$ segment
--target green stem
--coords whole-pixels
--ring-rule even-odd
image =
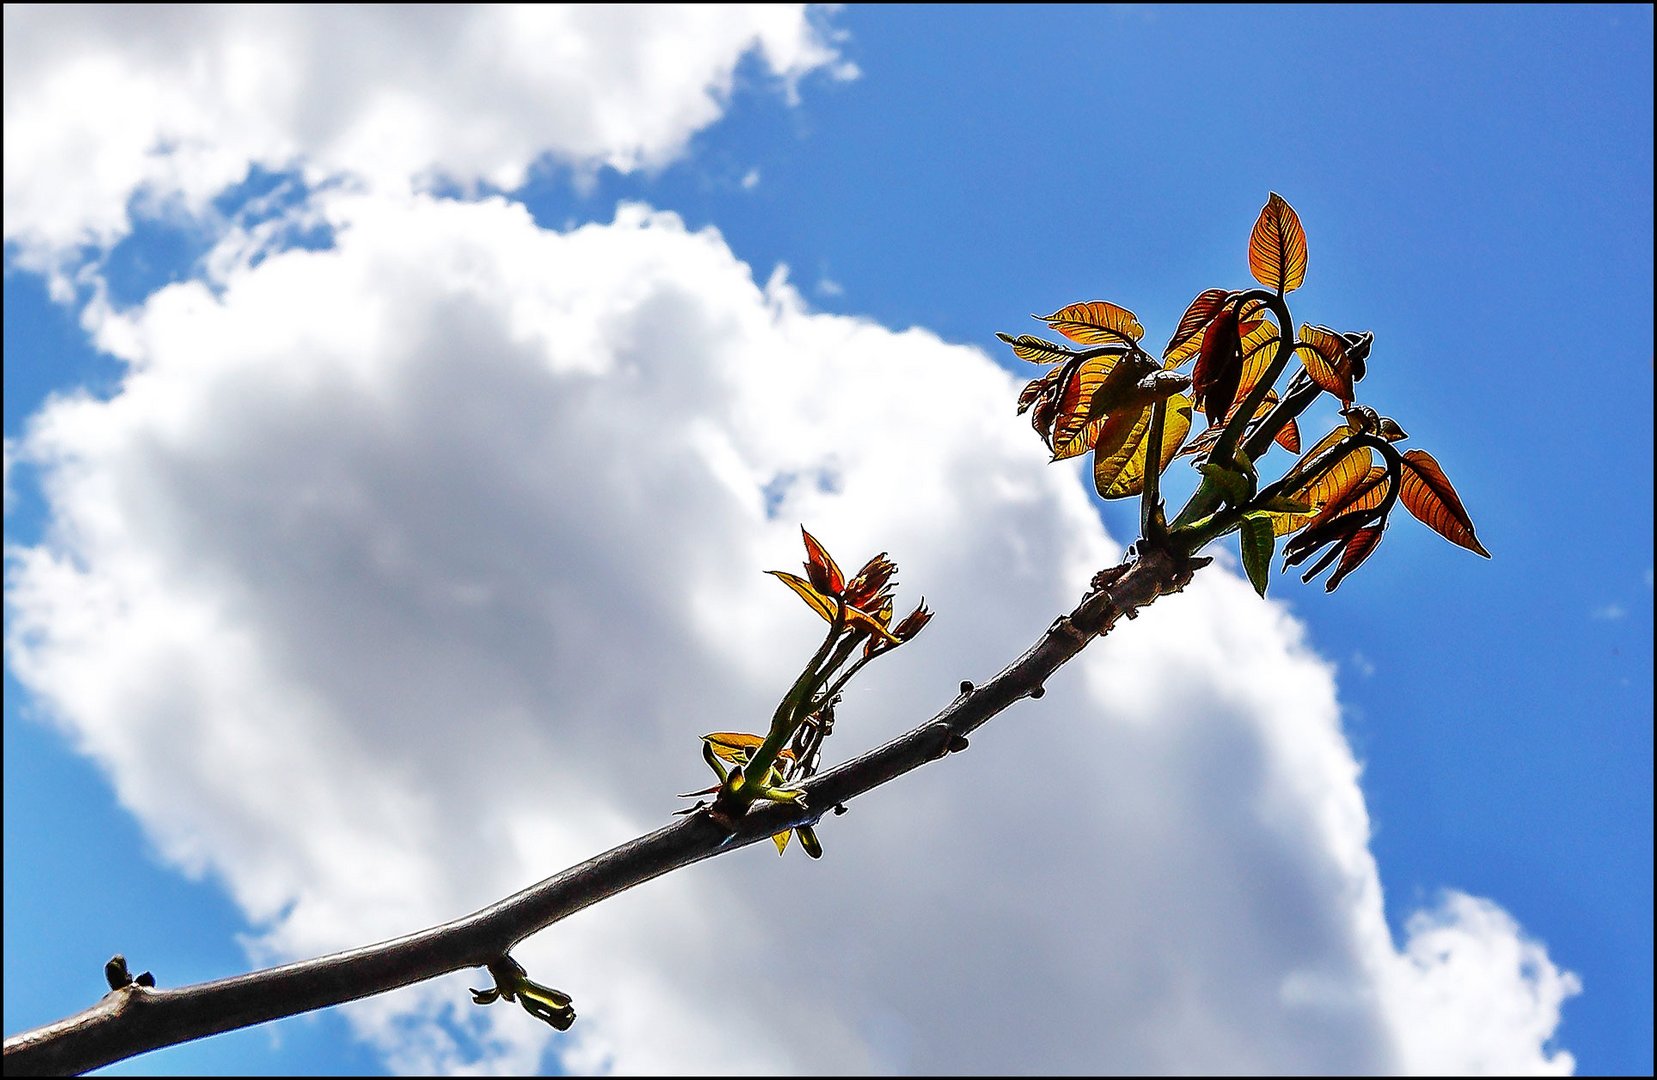
[[[1147,436],[1144,478],[1142,494],[1140,535],[1149,540],[1153,531],[1161,532],[1159,517],[1159,488],[1166,408],[1166,399],[1158,399],[1153,405],[1150,426]]]
[[[777,708],[767,737],[751,757],[743,773],[743,783],[740,788],[730,789],[730,794],[743,805],[752,801],[752,787],[760,786],[798,726],[801,705],[808,702],[815,688],[826,675],[820,669],[846,625],[846,602],[841,596],[828,635]]]

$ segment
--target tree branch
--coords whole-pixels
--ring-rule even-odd
[[[822,813],[966,745],[966,735],[1023,697],[1041,697],[1046,680],[1090,641],[1162,595],[1179,591],[1208,560],[1152,548],[1097,576],[1077,609],[1059,619],[1020,657],[981,687],[963,683],[961,694],[931,720],[879,747],[804,782],[804,798],[792,803],[758,801],[735,820],[705,810],[615,848],[463,918],[393,940],[332,955],[178,989],[159,989],[133,984],[113,990],[92,1007],[74,1016],[4,1039],[6,1075],[61,1075],[87,1071],[148,1051],[379,994],[466,968],[485,966],[507,955],[518,942],[597,902],[686,865],[759,841],[786,828],[814,824]]]

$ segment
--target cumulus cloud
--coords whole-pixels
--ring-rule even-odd
[[[214,196],[245,178],[250,165],[399,188],[422,176],[515,189],[542,154],[585,169],[607,164],[623,171],[659,165],[677,156],[694,134],[720,117],[732,91],[739,62],[755,53],[786,95],[813,70],[847,78],[856,73],[801,5],[546,5],[483,6],[6,6],[4,17],[4,236],[35,266],[54,265],[79,245],[107,246],[129,231],[133,213],[202,212]]]
[[[820,630],[814,617],[762,570],[796,564],[803,521],[846,563],[888,549],[902,566],[903,600],[924,594],[940,614],[917,641],[873,667],[844,703],[835,743],[848,754],[932,715],[963,678],[986,678],[1069,606],[1092,571],[1119,555],[1070,469],[1050,466],[1010,407],[1016,384],[977,350],[810,309],[780,273],[762,286],[716,234],[634,206],[608,224],[551,233],[504,200],[462,203],[406,194],[329,196],[335,248],[219,261],[219,281],[169,286],[131,312],[95,312],[101,342],[130,365],[112,399],[54,398],[18,449],[36,467],[52,518],[46,542],[8,554],[9,663],[80,747],[96,757],[168,859],[222,879],[255,928],[259,956],[292,958],[384,938],[464,912],[666,820],[674,793],[705,783],[695,736],[714,729],[758,729]],[[522,948],[530,972],[575,994],[581,1019],[556,1052],[577,1071],[1555,1072],[1572,1062],[1549,1042],[1574,981],[1493,904],[1454,894],[1391,940],[1355,760],[1341,732],[1333,672],[1287,613],[1216,567],[1088,651],[1048,689],[975,735],[972,749],[870,794],[824,825],[821,863],[755,846],[672,875],[575,916]],[[352,1020],[400,1069],[533,1069],[545,1042],[521,1014],[472,1007],[459,977],[353,1006]],[[775,959],[774,985],[715,987],[715,975],[747,949]]]

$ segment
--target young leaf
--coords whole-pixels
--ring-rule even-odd
[[[1073,304],[1046,316],[1034,316],[1072,340],[1085,344],[1125,344],[1129,341],[1137,342],[1143,335],[1144,329],[1132,312],[1106,301],[1093,301]]]
[[[1142,416],[1143,426],[1136,424],[1132,451],[1115,470],[1108,483],[1099,488],[1102,497],[1109,499],[1138,495],[1143,490],[1148,447],[1150,409],[1146,408]],[[1167,398],[1159,471],[1165,471],[1178,452],[1192,425],[1193,404],[1185,394],[1176,394]],[[1096,456],[1095,480],[1098,485],[1100,473]]]
[[[1164,361],[1169,366],[1177,366],[1197,354],[1201,345],[1201,333],[1217,313],[1229,294],[1224,289],[1208,289],[1199,294],[1190,304],[1181,318],[1163,354]]]
[[[1249,247],[1250,269],[1257,281],[1281,294],[1295,290],[1303,284],[1307,265],[1307,251],[1305,234],[1296,213],[1283,198],[1274,192],[1261,212],[1252,232]]]
[[[1403,456],[1402,481],[1399,497],[1410,513],[1451,542],[1488,558],[1490,554],[1477,539],[1473,525],[1457,494],[1434,458],[1425,451],[1417,449],[1405,452]]]
[[[833,622],[838,605],[836,601],[824,596],[808,581],[796,575],[782,571],[765,571],[784,582],[826,621]],[[848,604],[846,611],[846,625],[851,628],[867,631],[892,643],[898,643],[896,638],[868,612]]]
[[[773,834],[771,838],[777,849],[779,856],[785,853],[792,831],[786,829],[778,833]]]
[[[802,526],[801,530],[808,555],[806,567],[810,580],[814,587],[822,593],[837,594],[844,588],[844,576],[834,560],[818,541]]]
[[[1240,528],[1240,537],[1242,561],[1249,580],[1260,596],[1264,597],[1267,589],[1275,536],[1270,514],[1257,511],[1245,515]]]
[[[1199,358],[1193,370],[1193,395],[1196,407],[1202,409],[1211,423],[1220,422],[1232,406],[1242,374],[1242,359],[1240,349],[1240,333],[1234,308],[1225,308],[1211,321],[1204,333]]]
[[[1051,446],[1055,461],[1085,453],[1092,445],[1098,429],[1088,430],[1091,420],[1098,419],[1093,409],[1093,402],[1098,392],[1118,366],[1118,357],[1102,354],[1088,359],[1075,366],[1059,394],[1051,436]]]
[[[1289,452],[1299,454],[1301,447],[1301,443],[1297,420],[1292,418],[1274,435],[1274,441]]]
[[[1346,343],[1340,335],[1325,327],[1302,324],[1299,343],[1296,353],[1310,376],[1318,386],[1341,400],[1344,405],[1351,405],[1354,395],[1352,366],[1346,354]]]
[[[1386,479],[1389,471],[1381,466],[1371,466],[1366,474],[1359,476],[1354,475],[1342,489],[1327,498],[1308,524],[1320,524],[1346,512],[1368,510],[1379,506],[1387,494]]]
[[[1226,468],[1216,463],[1206,462],[1199,466],[1199,471],[1216,485],[1228,505],[1239,506],[1249,499],[1248,479],[1236,470]]]
[[[1065,363],[1077,354],[1063,345],[1030,335],[1020,335],[1016,338],[999,332],[995,335],[1001,340],[1011,346],[1015,354],[1020,358],[1033,363]]]
[[[1382,536],[1385,527],[1384,523],[1380,525],[1359,529],[1352,534],[1341,551],[1340,562],[1326,584],[1326,592],[1333,592],[1344,578],[1365,561],[1376,548]]]

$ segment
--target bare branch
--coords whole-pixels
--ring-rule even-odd
[[[762,840],[786,828],[814,824],[824,812],[965,745],[965,736],[1020,699],[1041,697],[1046,680],[1089,642],[1158,597],[1182,589],[1196,569],[1208,562],[1153,548],[1095,578],[1094,587],[1073,612],[1056,620],[1032,647],[983,686],[963,685],[962,693],[935,717],[888,743],[806,781],[798,803],[757,802],[735,820],[700,812],[615,848],[464,918],[393,940],[324,957],[177,989],[157,989],[134,983],[113,990],[91,1008],[66,1019],[6,1038],[3,1046],[6,1075],[61,1075],[88,1071],[144,1052],[367,997],[501,959],[516,943],[597,902],[686,865]]]

